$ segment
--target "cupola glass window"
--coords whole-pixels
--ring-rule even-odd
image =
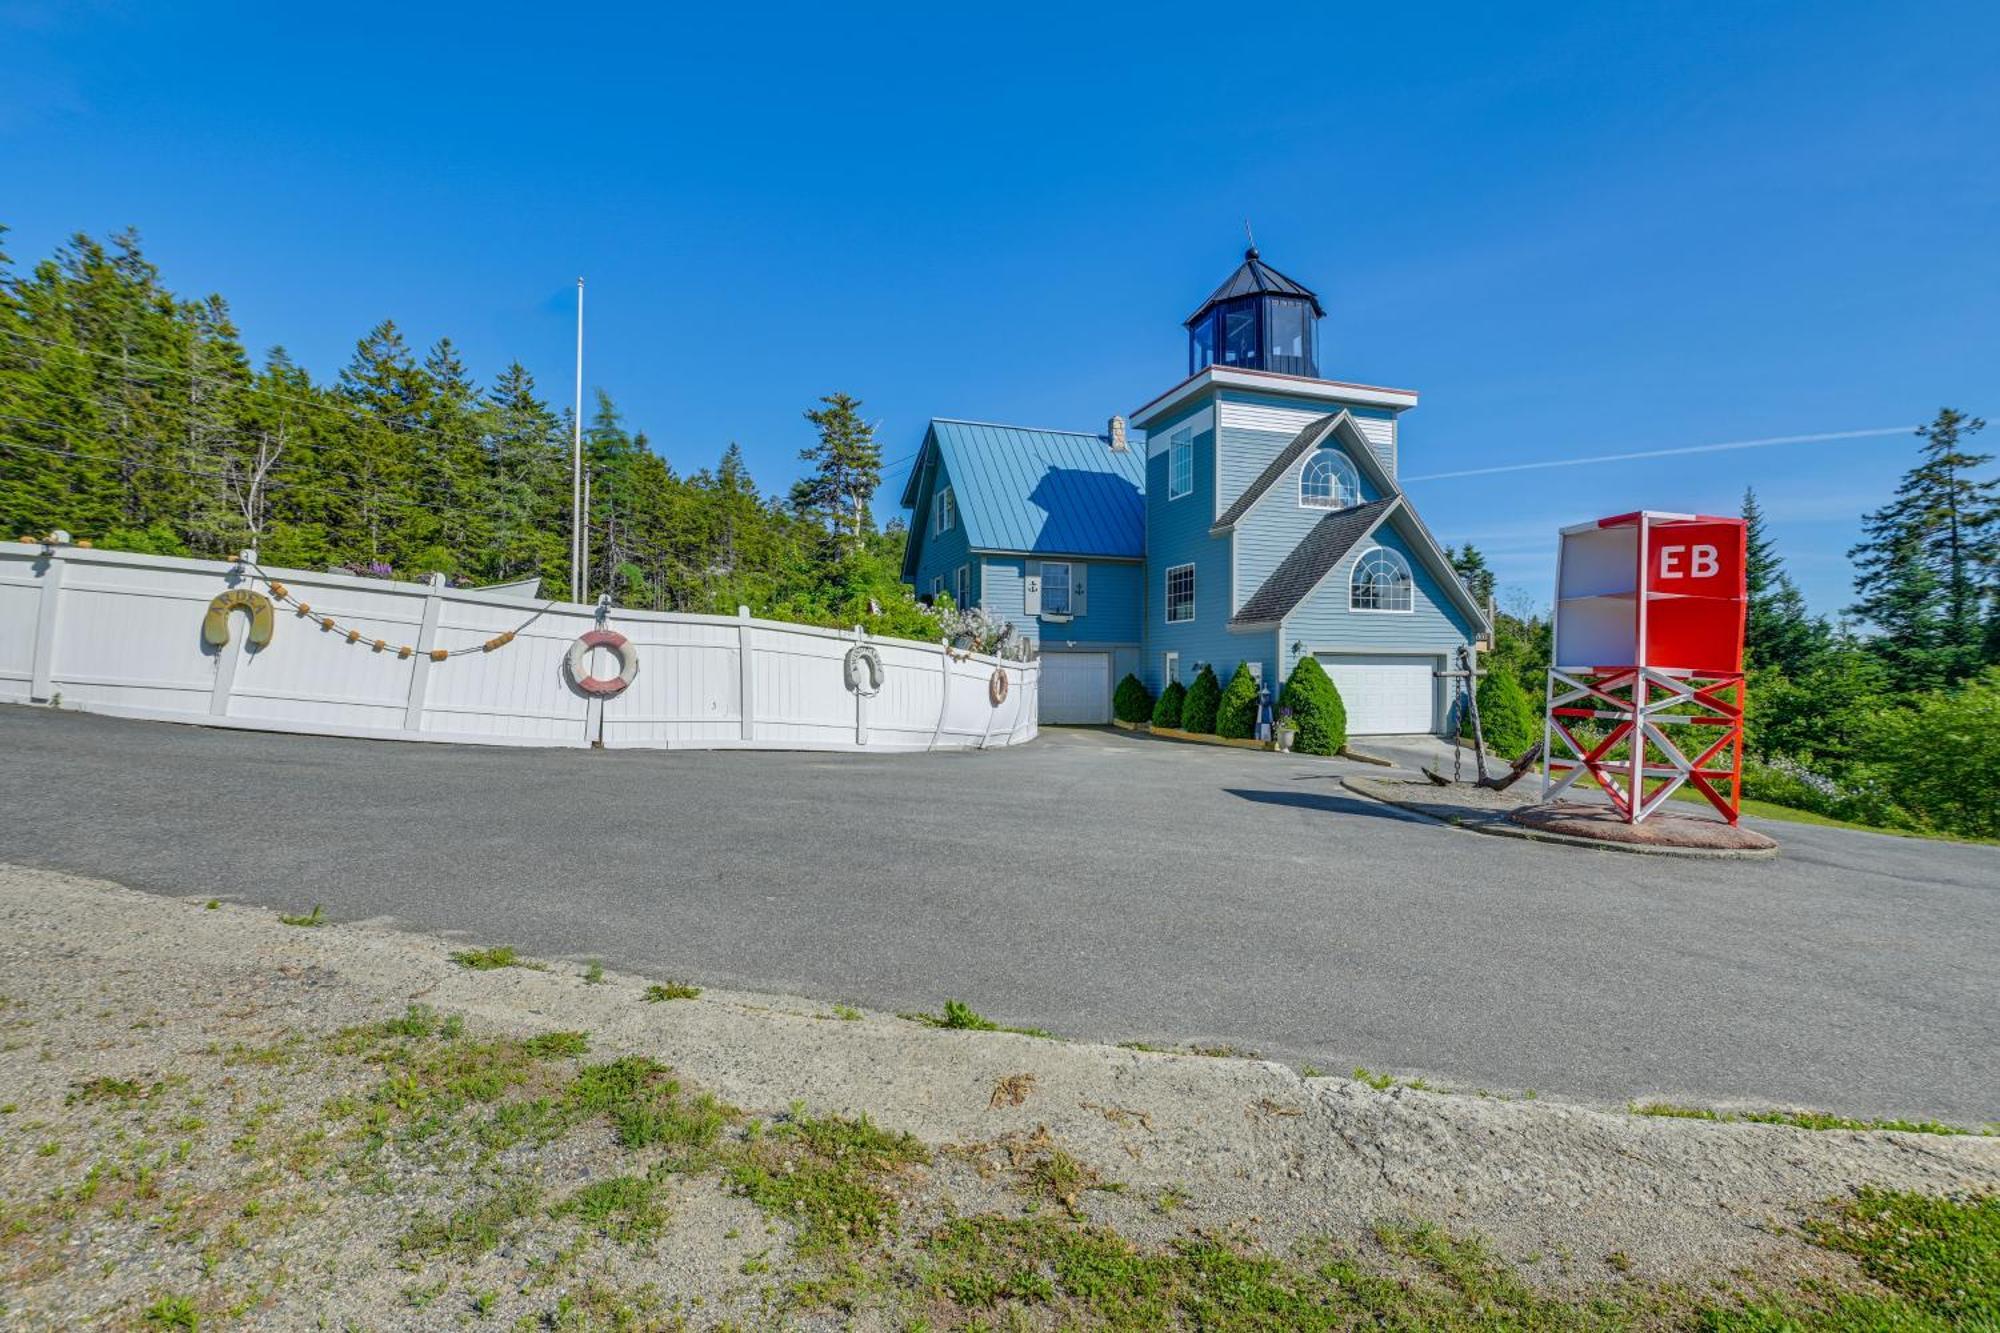
[[[1252,248],[1239,268],[1185,324],[1189,332],[1189,373],[1215,365],[1317,378],[1317,323],[1324,313],[1314,293],[1264,264]]]

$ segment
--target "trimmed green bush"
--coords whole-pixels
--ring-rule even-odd
[[[1298,729],[1293,748],[1300,753],[1332,755],[1345,746],[1347,721],[1344,706],[1337,689],[1315,657],[1302,657],[1280,694],[1279,705],[1292,711],[1292,718]]]
[[[1187,690],[1178,680],[1169,683],[1163,690],[1153,709],[1151,720],[1153,726],[1162,728],[1179,729]]]
[[[1118,721],[1135,724],[1150,721],[1154,712],[1154,700],[1150,693],[1136,675],[1128,673],[1117,686],[1114,695],[1114,715]]]
[[[1540,720],[1527,695],[1513,674],[1504,670],[1490,668],[1477,684],[1477,700],[1484,742],[1491,754],[1511,761],[1527,751],[1540,737]],[[1469,709],[1462,719],[1461,732],[1468,736],[1472,733]]]
[[[1215,730],[1217,714],[1221,697],[1221,686],[1211,665],[1204,664],[1193,685],[1189,687],[1181,715],[1181,730],[1198,734],[1212,734]]]
[[[1233,739],[1248,739],[1255,735],[1258,710],[1257,700],[1258,686],[1246,663],[1240,663],[1222,694],[1217,710],[1216,733],[1221,737]]]

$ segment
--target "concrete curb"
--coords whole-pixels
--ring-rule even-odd
[[[1382,793],[1368,778],[1344,777],[1341,785],[1351,792],[1396,808],[1443,826],[1485,835],[1588,849],[1688,859],[1743,860],[1768,860],[1778,857],[1781,847],[1746,849],[1672,847],[1612,842],[1526,828],[1510,822],[1503,813],[1482,819],[1445,819],[1414,803],[1403,802]]]

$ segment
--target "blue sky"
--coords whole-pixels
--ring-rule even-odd
[[[861,396],[892,461],[913,453],[930,415],[1089,428],[1150,398],[1184,371],[1183,318],[1238,262],[1247,215],[1266,259],[1322,294],[1324,374],[1421,390],[1402,439],[1407,476],[1677,447],[1914,425],[1945,403],[2000,419],[2000,8],[1990,4],[1268,7],[636,7],[151,5],[0,2],[0,215],[17,261],[39,259],[67,234],[136,225],[174,286],[226,294],[253,349],[281,342],[319,375],[332,375],[370,324],[393,316],[418,343],[451,334],[483,379],[518,356],[557,402],[570,395],[573,277],[589,277],[588,383],[605,387],[677,468],[692,470],[739,440],[764,486],[788,485],[810,432],[799,413],[833,389]],[[1734,512],[1745,484],[1757,486],[1795,576],[1820,611],[1849,599],[1845,548],[1912,458],[1914,441],[1893,435],[1410,483],[1412,498],[1443,541],[1476,540],[1509,587],[1545,601],[1558,525],[1638,507]]]

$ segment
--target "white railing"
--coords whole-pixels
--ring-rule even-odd
[[[60,546],[0,542],[0,702],[47,703],[107,714],[286,732],[512,745],[914,751],[1016,744],[1035,737],[1039,665],[952,653],[946,646],[750,618],[612,610],[601,623],[595,608],[405,582]],[[638,655],[639,671],[625,692],[606,699],[578,689],[564,663],[578,636],[601,625],[625,636]],[[271,579],[312,609],[309,617],[280,602],[270,644],[252,649],[247,615],[231,612],[228,644],[210,645],[201,630],[212,599],[235,588],[268,594]],[[849,689],[845,658],[858,641],[872,646],[884,666],[880,691],[868,696]],[[592,648],[585,675],[616,676],[612,654]],[[480,646],[509,631],[518,632],[491,651]],[[437,662],[432,652],[470,649]]]

